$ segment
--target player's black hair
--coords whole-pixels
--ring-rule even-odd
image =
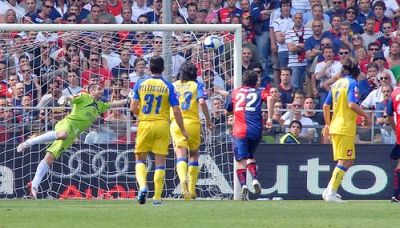
[[[162,57],[158,56],[152,56],[150,60],[150,69],[151,73],[156,74],[162,74],[162,73],[164,70],[164,61]]]
[[[180,79],[184,81],[195,81],[197,78],[197,68],[192,62],[188,61],[185,61],[181,66],[180,75]]]
[[[258,80],[258,76],[255,72],[251,70],[248,70],[243,73],[242,83],[244,86],[255,87],[257,84]]]
[[[97,89],[97,87],[101,86],[97,84],[89,84],[87,88],[87,91],[89,94],[93,91]]]
[[[293,124],[298,124],[300,128],[301,131],[302,129],[302,123],[298,120],[292,120],[294,121],[290,122],[289,128],[291,128]]]
[[[342,68],[343,66],[342,74],[345,75],[350,75],[355,79],[357,78],[360,73],[360,70],[358,65],[355,61],[350,58],[343,63]]]

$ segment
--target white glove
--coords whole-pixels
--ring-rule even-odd
[[[66,106],[64,105],[68,104],[69,99],[67,99],[69,98],[65,96],[61,96],[58,101],[58,104],[61,106]]]

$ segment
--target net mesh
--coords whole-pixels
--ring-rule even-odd
[[[17,145],[27,139],[54,129],[55,124],[70,112],[69,106],[59,106],[58,101],[62,95],[73,95],[85,90],[90,83],[100,83],[106,88],[101,100],[108,101],[122,99],[127,96],[138,79],[148,74],[148,58],[162,54],[162,40],[163,32],[122,31],[108,32],[87,32],[69,31],[51,32],[18,31],[0,33],[0,78],[3,82],[0,100],[0,198],[20,198],[29,194],[26,187],[33,178],[37,165],[45,155],[46,145],[35,146],[21,153],[16,152]],[[137,128],[137,122],[127,108],[111,109],[98,119],[95,124],[77,138],[72,147],[66,150],[53,166],[41,184],[39,191],[39,198],[134,198],[137,190],[135,178],[133,150]],[[233,35],[228,32],[210,32],[176,31],[172,33],[170,53],[172,57],[172,64],[167,66],[172,74],[163,76],[173,81],[177,78],[180,66],[185,61],[192,61],[198,68],[198,79],[204,83],[209,98],[208,103],[215,129],[211,131],[202,126],[202,141],[199,160],[201,168],[197,189],[198,197],[222,198],[231,197],[233,193],[233,162],[225,115],[223,111],[225,96],[233,87]],[[180,197],[179,181],[175,171],[175,161],[171,146],[167,166],[164,197]],[[224,44],[216,49],[205,49],[203,43],[204,38],[212,34],[219,35]],[[148,161],[149,176],[149,190],[153,189],[152,183],[154,167],[151,155]]]

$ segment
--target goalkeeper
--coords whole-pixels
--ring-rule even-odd
[[[74,140],[94,122],[96,118],[111,108],[124,106],[130,102],[130,96],[127,99],[106,103],[99,101],[103,92],[102,86],[96,84],[92,84],[87,87],[88,94],[84,93],[69,97],[64,97],[60,98],[59,103],[64,104],[69,101],[72,106],[72,112],[55,125],[55,130],[47,132],[37,137],[29,139],[22,143],[17,148],[17,152],[21,152],[33,145],[44,143],[53,142],[51,146],[47,148],[47,152],[43,160],[41,160],[38,166],[34,177],[31,184],[29,186],[32,198],[37,199],[38,187],[44,177],[55,160],[59,158],[63,152],[71,146]]]

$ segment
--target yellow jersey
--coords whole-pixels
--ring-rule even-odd
[[[200,122],[199,114],[199,110],[198,100],[201,98],[207,99],[206,93],[204,90],[203,84],[197,81],[185,81],[179,80],[175,82],[174,81],[173,85],[176,91],[182,113],[183,119],[188,119]],[[173,121],[174,117],[171,112],[171,118]]]
[[[330,134],[335,134],[348,136],[355,137],[356,133],[356,120],[357,114],[349,107],[349,103],[358,103],[358,92],[357,83],[351,76],[347,76],[340,79],[331,85],[331,90],[328,95],[324,104],[333,105],[333,115],[331,123],[329,128],[330,130]]]
[[[140,109],[138,119],[140,121],[169,120],[170,112],[170,107],[175,106],[179,104],[173,85],[165,80],[161,77],[146,77],[139,80],[135,85],[133,91],[133,99],[138,100]]]

